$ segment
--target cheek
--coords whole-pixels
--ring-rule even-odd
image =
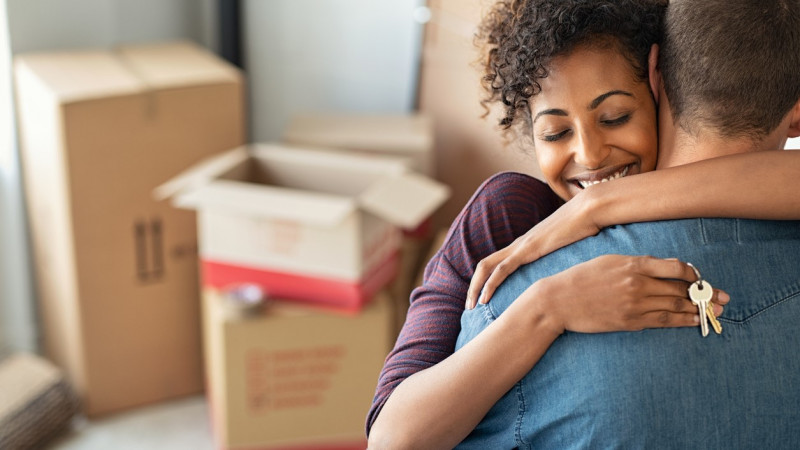
[[[537,146],[536,151],[536,155],[539,167],[546,181],[551,184],[559,178],[564,166],[557,151],[547,144],[543,146]]]
[[[564,182],[562,178],[562,174],[568,165],[569,159],[566,155],[569,153],[564,150],[560,150],[551,145],[537,147],[536,152],[537,160],[545,182],[550,186],[553,191],[562,198],[567,199],[571,197],[568,187]]]
[[[624,134],[624,138],[626,143],[624,147],[625,150],[638,156],[641,161],[641,168],[643,172],[654,170],[657,159],[657,136],[655,128],[650,126],[643,126],[628,130]]]

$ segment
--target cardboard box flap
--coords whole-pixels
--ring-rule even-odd
[[[307,168],[313,167],[320,168],[330,168],[339,171],[346,171],[369,172],[385,174],[400,174],[408,170],[405,158],[388,156],[384,158],[376,158],[365,155],[340,153],[336,154],[317,148],[269,143],[258,143],[250,146],[250,151],[253,156],[267,160],[285,163],[295,163],[300,164]]]
[[[341,222],[350,214],[357,209],[357,202],[351,198],[338,196],[228,180],[215,180],[214,182],[176,196],[173,202],[178,207],[190,209],[211,209],[260,218],[298,222],[314,226],[329,227],[334,226]]]
[[[179,193],[198,189],[202,186],[207,184],[213,179],[247,160],[249,156],[248,149],[245,145],[205,159],[190,167],[154,189],[153,196],[157,201],[162,201],[174,196]]]
[[[446,185],[414,173],[405,173],[400,175],[385,178],[376,183],[363,193],[359,198],[360,205],[365,209],[397,226],[408,229],[416,227],[432,214],[450,196],[450,189]]]
[[[310,114],[293,117],[288,125],[284,134],[284,140],[289,143],[381,152],[426,153],[433,147],[432,137],[433,133],[431,120],[423,115],[341,115]]]
[[[185,41],[176,42],[118,47],[115,51],[132,72],[139,77],[149,86],[159,89],[188,86],[201,84],[224,83],[234,83],[239,81],[240,75],[235,67],[220,60],[196,45]]]
[[[35,53],[17,56],[14,63],[18,72],[28,72],[29,77],[35,78],[62,103],[95,99],[111,96],[118,96],[146,92],[147,86],[116,57],[107,51],[77,51],[79,52]]]

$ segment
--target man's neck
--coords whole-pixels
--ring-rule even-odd
[[[666,101],[659,105],[659,152],[657,168],[662,169],[690,163],[721,156],[750,152],[782,149],[786,140],[786,135],[783,124],[763,139],[756,141],[746,138],[726,138],[710,130],[699,128],[690,132],[677,125],[673,122],[668,103]]]
[[[666,142],[661,142],[657,167],[661,169],[690,163],[721,156],[757,151],[766,150],[766,146],[758,145],[749,139],[738,139],[722,138],[718,135],[704,132],[691,134],[679,128],[670,138],[661,140]]]

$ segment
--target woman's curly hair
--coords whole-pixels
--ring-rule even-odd
[[[660,43],[667,0],[499,0],[484,18],[478,29],[477,41],[484,49],[482,84],[486,92],[482,104],[488,113],[490,104],[499,101],[504,105],[504,114],[499,124],[506,132],[515,124],[521,126],[524,136],[530,136],[530,118],[529,100],[541,91],[539,80],[548,76],[548,66],[555,57],[564,55],[581,45],[616,46],[631,64],[637,76],[643,80],[647,79],[649,50],[653,43]]]

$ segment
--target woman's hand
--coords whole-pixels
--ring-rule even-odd
[[[562,333],[566,330],[587,333],[619,331],[634,331],[650,328],[679,327],[697,326],[699,322],[698,310],[688,297],[687,290],[690,283],[696,281],[696,274],[687,264],[676,259],[661,259],[644,256],[604,255],[575,266],[562,272],[534,283],[520,298],[530,296],[531,301],[541,302],[546,320],[556,333]],[[723,291],[715,289],[713,300],[714,315],[718,317],[731,298]]]
[[[587,237],[595,235],[602,229],[595,223],[593,216],[594,206],[593,198],[582,192],[508,246],[481,260],[477,266],[469,287],[465,308],[472,309],[479,302],[483,304],[488,303],[498,286],[512,273],[522,265],[532,262],[558,249]]]

